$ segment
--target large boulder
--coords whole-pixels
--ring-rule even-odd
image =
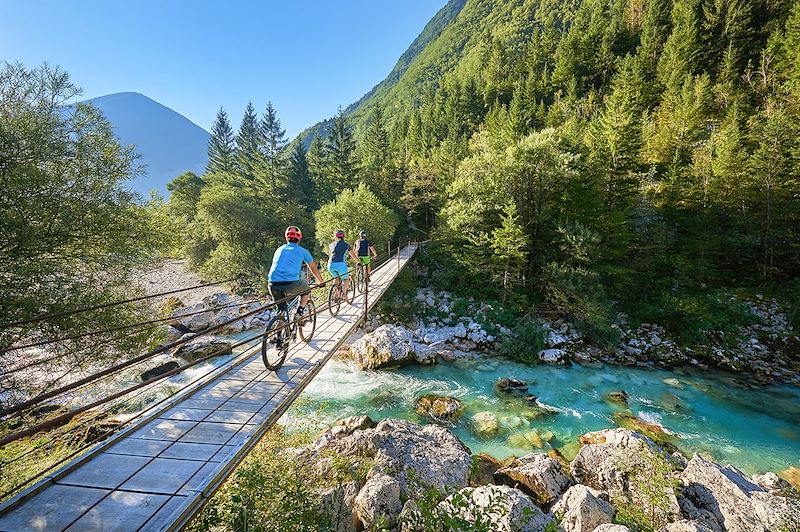
[[[560,530],[564,532],[577,532],[592,531],[600,525],[612,523],[615,512],[614,507],[609,503],[607,494],[582,485],[576,485],[569,488],[556,502],[550,510],[551,514],[561,516]]]
[[[191,362],[214,353],[221,355],[229,353],[231,349],[232,343],[226,339],[214,336],[203,336],[190,341],[177,347],[173,355]]]
[[[468,484],[472,462],[469,451],[451,431],[436,425],[422,426],[408,421],[388,419],[382,421],[374,428],[356,431],[350,435],[338,438],[320,439],[300,452],[313,461],[331,453],[358,459],[365,457],[373,464],[398,481],[403,496],[424,493],[429,486],[439,490],[463,488]]]
[[[488,485],[475,488],[465,488],[447,498],[436,507],[437,515],[444,515],[463,522],[458,529],[466,529],[479,523],[496,532],[543,532],[552,522],[552,518],[542,512],[522,491],[506,486]]]
[[[462,404],[458,399],[451,397],[428,394],[417,399],[415,408],[416,412],[422,415],[426,415],[436,420],[443,421],[449,421],[457,418],[463,413]]]
[[[543,505],[550,503],[557,498],[569,487],[572,482],[563,472],[557,461],[542,453],[532,453],[521,457],[511,464],[498,470],[494,477],[500,482],[521,489],[533,499],[536,504]]]
[[[354,510],[357,517],[365,529],[370,530],[379,523],[386,527],[391,528],[396,524],[397,518],[403,508],[400,499],[400,485],[396,479],[384,473],[381,469],[376,467],[371,470],[364,485],[358,493],[355,499]]]
[[[695,454],[680,477],[684,486],[683,493],[697,508],[706,510],[714,515],[719,523],[729,532],[763,532],[775,530],[800,530],[800,500],[773,494],[753,482],[733,466],[722,466]]]
[[[360,369],[375,369],[387,367],[399,366],[414,360],[414,334],[405,327],[387,324],[379,327],[374,331],[365,335],[356,341],[350,346],[348,355]]]
[[[594,431],[581,436],[580,441],[583,445],[570,466],[572,474],[576,481],[598,490],[608,492],[612,499],[619,498],[638,506],[644,506],[652,509],[658,522],[670,522],[680,517],[681,511],[673,488],[670,484],[672,473],[666,474],[663,482],[659,482],[653,476],[653,470],[656,464],[669,464],[669,456],[650,439],[631,430],[623,429]],[[656,505],[651,503],[654,489],[658,489],[660,502]]]
[[[362,485],[356,481],[351,481],[332,488],[325,489],[319,492],[322,513],[328,517],[330,521],[330,529],[339,532],[350,532],[357,529],[359,522],[355,510],[355,501]]]

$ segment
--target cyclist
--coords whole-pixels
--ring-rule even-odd
[[[342,228],[335,231],[335,239],[329,246],[329,259],[327,268],[333,277],[339,277],[343,283],[343,292],[347,294],[349,286],[349,275],[346,260],[346,254],[349,254],[354,260],[358,260],[350,245],[344,239],[346,234]]]
[[[309,300],[308,285],[306,281],[301,275],[302,264],[306,263],[317,281],[319,286],[323,286],[325,283],[310,252],[298,244],[303,237],[301,230],[295,226],[289,226],[284,233],[287,243],[276,249],[268,275],[268,282],[269,291],[274,301],[278,301],[287,297],[302,294],[297,314],[302,315]],[[279,304],[279,310],[284,310],[286,306],[286,302]]]
[[[364,264],[366,269],[365,282],[369,282],[371,270],[371,258],[376,258],[378,255],[372,243],[367,238],[367,233],[364,229],[359,232],[359,238],[355,243],[355,247],[357,251],[357,260]]]

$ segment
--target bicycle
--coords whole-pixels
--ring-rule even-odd
[[[316,310],[313,299],[309,298],[304,314],[298,317],[297,312],[301,296],[298,295],[287,304],[279,305],[278,312],[270,321],[265,330],[261,347],[262,358],[265,366],[268,370],[276,371],[283,365],[290,346],[298,334],[306,344],[312,339],[316,326]]]
[[[354,297],[356,293],[363,293],[365,289],[366,279],[366,268],[363,262],[359,261],[356,266],[356,272],[354,273],[353,290]]]
[[[343,282],[337,275],[328,293],[328,307],[330,315],[335,317],[339,311],[343,301],[352,304],[355,293],[354,291],[350,297],[348,294],[343,288]]]

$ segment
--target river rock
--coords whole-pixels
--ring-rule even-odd
[[[447,498],[436,507],[437,513],[457,518],[474,525],[479,521],[488,525],[493,532],[543,532],[552,522],[552,518],[544,513],[522,491],[506,486],[487,485],[475,488],[465,488]]]
[[[538,355],[541,361],[548,364],[563,365],[569,365],[570,361],[566,351],[563,349],[555,348],[551,348],[540,351]]]
[[[522,393],[528,393],[528,388],[527,383],[518,379],[512,378],[499,378],[495,384],[495,388],[499,391],[503,392]]]
[[[629,395],[625,391],[621,390],[622,391],[612,391],[607,393],[604,398],[606,402],[613,404],[627,407],[628,403]]]
[[[484,412],[480,412],[474,415],[471,420],[472,428],[476,435],[483,437],[491,437],[497,434],[499,430],[499,425],[497,416],[493,412],[485,411]]]
[[[417,413],[428,416],[436,420],[442,420],[447,421],[455,419],[463,413],[461,402],[456,398],[431,394],[422,396],[417,400],[415,408]]]
[[[550,514],[562,516],[559,530],[566,532],[576,532],[591,531],[600,525],[612,523],[615,513],[615,509],[608,501],[608,495],[604,493],[583,485],[574,485],[562,494],[550,510]]]
[[[397,325],[382,325],[373,332],[366,334],[351,345],[349,351],[349,356],[360,369],[375,369],[402,365],[414,359],[414,348],[413,333],[404,327]]]
[[[550,503],[563,493],[571,484],[570,479],[565,475],[557,462],[545,454],[539,453],[532,453],[523,456],[509,466],[498,469],[495,478],[504,484],[521,489],[531,497],[537,505],[544,505]]]
[[[230,352],[232,343],[225,339],[214,336],[205,336],[190,341],[177,347],[173,354],[174,356],[179,357],[191,362],[216,352],[220,355],[226,354]]]
[[[396,524],[397,518],[403,508],[400,499],[400,484],[396,479],[386,474],[380,468],[374,467],[368,475],[366,482],[355,498],[354,511],[364,529],[370,530],[378,523],[384,524],[387,528],[391,528]]]
[[[450,327],[429,328],[422,331],[422,340],[427,344],[436,344],[451,343],[458,339],[462,339],[467,338],[469,332],[463,323],[458,323],[457,325]]]
[[[785,529],[789,530],[800,522],[800,500],[774,495],[754,483],[732,466],[722,466],[695,454],[680,477],[684,487],[683,493],[696,507],[711,512],[728,532],[762,532]]]
[[[631,529],[626,526],[617,524],[604,524],[595,528],[592,532],[631,532]]]
[[[142,373],[140,378],[142,382],[146,382],[154,378],[179,368],[181,366],[175,361],[170,361],[150,369]]]
[[[657,457],[665,460],[670,457],[647,437],[627,429],[615,429],[592,432],[585,434],[578,439],[583,445],[570,466],[572,474],[576,481],[598,490],[608,492],[611,496],[624,498],[637,505],[647,500],[647,494],[640,491],[646,489],[637,487],[637,480],[643,479],[642,475],[649,475],[652,468],[651,462]],[[681,515],[679,505],[673,489],[668,486],[665,491],[667,501],[665,505],[657,510],[659,519],[663,522],[669,522]]]
[[[672,442],[675,440],[673,435],[665,431],[663,427],[654,423],[651,423],[632,414],[629,410],[616,412],[611,416],[618,426],[638,432],[646,436],[658,444],[668,446],[674,449]]]
[[[322,513],[328,517],[330,521],[331,529],[337,532],[350,532],[357,529],[360,524],[355,513],[355,501],[362,485],[356,481],[351,481],[328,489],[323,490],[318,493],[321,502],[320,509]]]
[[[436,425],[423,426],[403,420],[386,419],[378,423],[375,428],[357,431],[346,437],[324,441],[321,445],[315,442],[300,451],[311,461],[332,453],[356,459],[367,459],[398,480],[403,496],[423,493],[429,486],[441,490],[452,488],[458,489],[467,486],[472,462],[469,451],[451,431]]]

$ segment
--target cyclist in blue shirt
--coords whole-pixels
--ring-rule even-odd
[[[325,283],[311,254],[299,244],[303,234],[297,226],[289,226],[285,232],[286,244],[278,248],[274,253],[271,267],[268,274],[269,291],[274,301],[278,301],[287,297],[302,294],[297,314],[302,315],[309,300],[308,285],[301,275],[302,266],[305,262],[317,281],[319,286],[323,286]],[[286,303],[278,305],[280,310],[285,309]]]
[[[348,268],[346,262],[346,254],[349,254],[354,260],[358,260],[351,246],[344,240],[345,236],[345,232],[341,229],[337,229],[335,233],[336,240],[329,245],[329,253],[328,270],[334,278],[339,277],[343,283],[343,292],[347,293],[349,286],[349,277]]]

